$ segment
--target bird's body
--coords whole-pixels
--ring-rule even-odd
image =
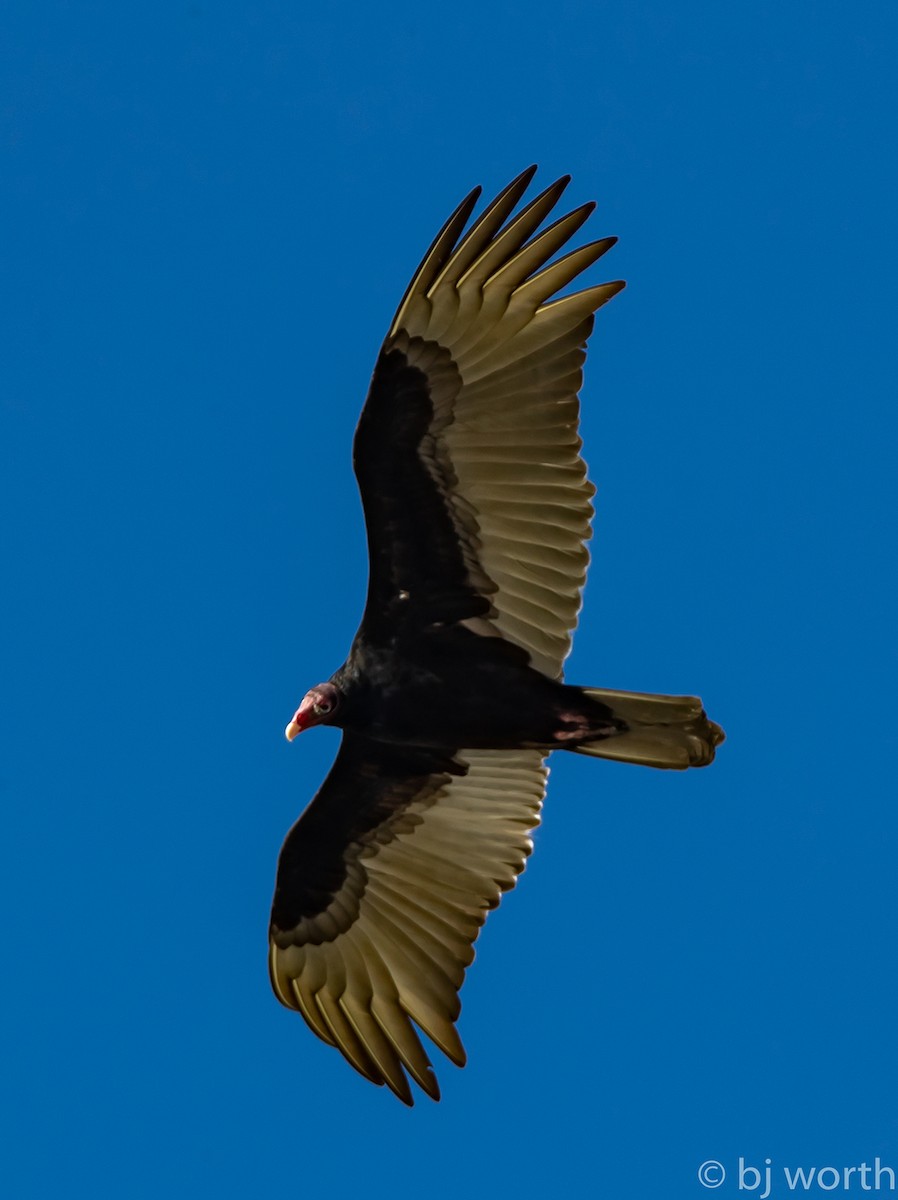
[[[287,729],[288,739],[315,724],[334,724],[345,732],[335,765],[315,799],[291,831],[281,852],[270,929],[270,972],[275,993],[366,1077],[412,1103],[406,1072],[434,1099],[439,1090],[415,1025],[460,1065],[465,1056],[454,1025],[459,1009],[458,993],[478,929],[523,868],[545,790],[547,752],[557,749],[670,769],[707,765],[724,736],[695,697],[632,693],[567,685],[561,678],[585,578],[593,490],[579,454],[578,391],[594,311],[624,287],[615,282],[552,298],[614,243],[605,238],[550,261],[593,210],[588,204],[538,231],[568,182],[561,179],[512,216],[534,170],[513,181],[463,234],[480,189],[470,194],[447,222],[415,274],[380,353],[354,441],[354,464],[365,512],[371,570],[365,614],[344,666],[307,693]]]
[[[344,729],[388,743],[456,750],[462,747],[504,749],[528,747],[552,750],[574,737],[596,738],[617,732],[608,709],[579,688],[554,681],[532,668],[510,643],[498,638],[485,638],[458,624],[429,630],[393,641],[389,646],[357,649],[330,681],[341,691],[340,713],[334,722]]]

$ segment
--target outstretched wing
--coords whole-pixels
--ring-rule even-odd
[[[270,974],[275,993],[284,1004],[299,1011],[317,1035],[340,1050],[353,1067],[375,1084],[386,1083],[403,1102],[413,1103],[406,1071],[432,1099],[440,1096],[430,1061],[414,1028],[417,1024],[455,1064],[463,1065],[466,1056],[454,1025],[460,1010],[458,991],[474,954],[473,943],[488,911],[498,905],[501,893],[513,887],[531,849],[530,833],[538,822],[547,773],[538,751],[463,751],[449,760],[425,751],[395,749],[346,733],[333,769],[315,799],[288,835],[280,856],[270,931]]]
[[[480,632],[501,635],[527,650],[534,667],[553,677],[560,676],[576,622],[586,569],[593,491],[580,456],[578,392],[594,311],[625,286],[620,281],[552,298],[615,243],[613,237],[591,242],[546,265],[588,218],[595,205],[586,203],[537,233],[570,179],[561,179],[512,216],[535,171],[533,167],[511,182],[462,237],[480,190],[471,193],[448,220],[412,279],[380,354],[355,438],[354,460],[366,517],[370,563],[369,592],[361,633],[372,642],[384,641],[402,621],[420,626],[467,620]]]

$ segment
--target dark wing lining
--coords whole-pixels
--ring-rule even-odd
[[[395,828],[398,817],[414,799],[420,808],[458,768],[451,758],[420,749],[396,747],[347,733],[343,738],[337,758],[315,798],[290,831],[281,850],[271,917],[273,925],[282,930],[294,928],[305,918],[315,918],[324,912],[346,883],[349,847],[367,845],[391,821]]]
[[[526,650],[534,667],[559,677],[576,621],[586,569],[592,493],[580,455],[578,390],[594,311],[624,287],[619,281],[552,299],[614,243],[608,238],[583,246],[546,265],[590,215],[593,205],[584,205],[539,231],[569,181],[561,179],[512,216],[534,172],[530,169],[509,185],[462,236],[477,194],[473,192],[447,222],[413,278],[382,349],[356,437],[354,458],[368,526],[370,575],[363,634],[376,642],[405,620],[421,625],[481,617],[478,631],[496,633]]]
[[[396,348],[380,354],[354,441],[354,465],[363,501],[368,536],[369,586],[364,629],[366,638],[376,643],[384,641],[396,626],[411,619],[423,624],[447,623],[485,614],[491,609],[486,594],[495,589],[484,575],[469,567],[461,540],[465,533],[454,520],[446,494],[456,486],[453,468],[439,435],[452,409],[446,404],[442,422],[434,412],[431,396],[432,379],[439,379],[449,397],[457,393],[461,382],[447,352],[434,348],[427,373],[418,365],[411,365],[403,352]],[[476,563],[476,549],[468,544],[468,563]]]
[[[368,1080],[389,1086],[406,1103],[413,1102],[405,1071],[433,1098],[440,1096],[436,1080],[412,1021],[456,1063],[464,1063],[464,1051],[454,1026],[460,1010],[458,992],[473,955],[472,945],[488,911],[515,882],[531,849],[530,831],[538,822],[547,773],[538,751],[460,751],[454,762],[424,752],[401,752],[346,734],[337,761],[314,801],[287,836],[279,864],[270,935],[270,971],[274,990],[283,1004],[300,1011],[316,1035],[336,1047]]]

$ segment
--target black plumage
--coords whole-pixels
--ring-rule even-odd
[[[440,1095],[417,1025],[456,1063],[465,1059],[456,1030],[458,994],[480,924],[523,869],[545,788],[545,756],[556,749],[674,769],[708,764],[724,735],[694,699],[569,686],[561,679],[585,576],[592,492],[579,451],[577,394],[594,311],[624,285],[602,284],[556,300],[552,297],[614,243],[605,238],[550,261],[593,210],[588,204],[537,232],[568,182],[564,178],[512,215],[533,174],[532,168],[513,181],[463,234],[480,190],[471,193],[447,222],[413,278],[379,356],[354,441],[354,464],[365,511],[370,564],[366,611],[344,667],[307,694],[287,729],[288,738],[315,724],[336,724],[345,732],[336,763],[315,799],[288,835],[280,857],[271,921],[270,968],[275,993],[365,1076],[412,1103],[408,1074],[434,1099]]]

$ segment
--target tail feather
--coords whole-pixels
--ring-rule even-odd
[[[627,728],[612,736],[568,747],[577,753],[665,769],[683,769],[708,765],[713,761],[716,747],[724,741],[724,732],[718,725],[707,718],[700,699],[693,697],[645,694],[584,687],[584,692],[591,698],[611,708],[613,717],[624,722]]]

